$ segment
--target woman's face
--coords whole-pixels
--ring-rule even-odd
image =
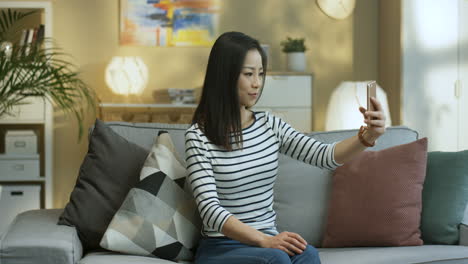
[[[262,87],[264,75],[263,71],[262,60],[261,56],[257,49],[252,49],[247,52],[246,56],[237,84],[240,106],[248,108],[253,106],[256,102],[260,93]]]

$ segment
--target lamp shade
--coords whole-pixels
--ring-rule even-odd
[[[106,69],[105,76],[106,83],[112,90],[114,92],[118,94],[130,95],[131,94],[139,94],[143,91],[147,84],[148,80],[148,71],[147,67],[141,58],[132,56],[124,57],[117,56],[112,58]]]
[[[355,129],[365,124],[363,115],[359,112],[359,105],[367,109],[367,85],[370,81],[355,82],[349,81],[344,81],[333,91],[328,107],[325,128],[328,131],[332,130],[351,129]],[[387,97],[385,91],[377,84],[377,98],[381,104],[386,117],[386,127],[391,126],[392,122],[391,121]]]

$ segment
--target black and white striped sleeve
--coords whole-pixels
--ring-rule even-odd
[[[186,163],[187,165],[188,177],[197,206],[205,227],[211,228],[221,233],[223,225],[232,214],[221,206],[218,197],[211,161],[207,157],[207,150],[204,142],[201,138],[196,130],[189,130],[185,134]]]
[[[326,169],[333,170],[342,165],[336,162],[334,158],[334,154],[336,143],[327,144],[316,140],[297,131],[287,123],[275,116],[270,114],[268,117],[273,130],[279,138],[280,144],[280,152],[293,158],[318,167]]]

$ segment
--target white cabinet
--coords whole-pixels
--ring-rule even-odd
[[[271,73],[266,76],[265,85],[260,98],[253,110],[262,111],[268,111],[281,118],[286,122],[299,131],[304,132],[308,132],[312,131],[312,75],[298,75],[279,73]]]
[[[41,185],[37,184],[27,184],[23,185],[17,184],[11,185],[0,185],[0,210],[1,214],[0,223],[0,235],[4,232],[16,215],[27,210],[38,209],[40,208],[40,199]]]
[[[401,57],[402,124],[417,130],[422,138],[427,136],[429,140],[429,150],[450,151],[455,151],[468,148],[467,130],[468,106],[468,53],[468,0],[402,0],[401,40],[402,46]]]
[[[0,197],[0,233],[18,213],[31,209],[46,208],[51,208],[53,203],[53,178],[52,174],[53,164],[53,107],[48,101],[41,98],[29,97],[26,102],[27,104],[15,107],[12,116],[0,116],[0,185],[2,190]],[[37,10],[37,19],[40,23],[45,25],[45,38],[50,38],[52,34],[52,3],[48,1],[0,1],[0,9],[13,9],[23,11]],[[5,138],[6,133],[13,130],[33,131],[37,141],[37,153],[33,154],[7,153]]]

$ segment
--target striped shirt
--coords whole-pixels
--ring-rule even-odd
[[[242,222],[258,230],[272,234],[277,234],[275,221],[277,216],[273,208],[273,189],[278,169],[278,155],[282,153],[298,160],[323,168],[332,170],[341,165],[334,160],[334,151],[336,143],[330,144],[322,143],[295,130],[287,123],[267,112],[255,112],[253,124],[242,130],[243,142],[242,149],[235,143],[232,152],[215,145],[202,133],[197,124],[192,125],[185,133],[185,142],[188,177],[203,224],[202,235],[210,237],[224,236],[221,232],[226,220],[233,215]]]

